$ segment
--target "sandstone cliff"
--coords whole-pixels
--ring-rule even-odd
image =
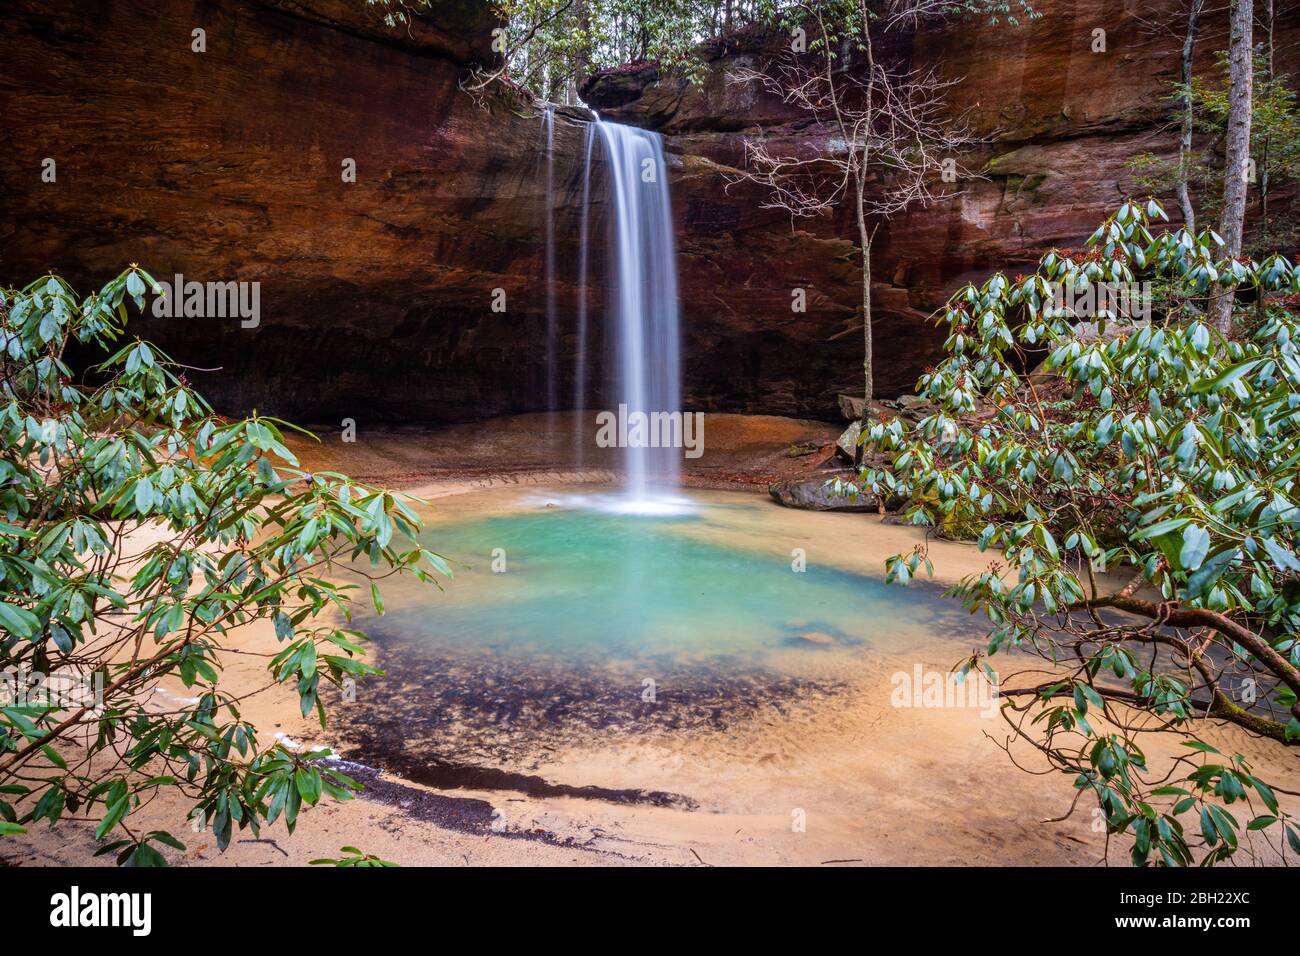
[[[928,317],[967,281],[983,281],[993,270],[1028,271],[1047,248],[1078,246],[1133,188],[1125,161],[1141,153],[1176,158],[1176,136],[1167,98],[1178,75],[1186,5],[1175,1],[1091,4],[1054,0],[1034,5],[1043,15],[1015,26],[973,19],[890,39],[888,55],[917,71],[932,68],[952,84],[946,95],[952,113],[963,117],[980,143],[961,158],[960,196],[880,223],[874,258],[877,393],[888,396],[911,387],[918,371],[935,357],[941,339]],[[744,164],[744,139],[760,135],[779,145],[773,152],[797,154],[809,138],[807,117],[753,87],[728,81],[735,67],[763,68],[789,37],[759,30],[709,43],[709,66],[694,82],[664,77],[653,64],[598,73],[585,84],[582,95],[604,118],[658,129],[683,160],[675,201],[684,209],[679,237],[684,289],[715,294],[728,326],[755,337],[721,336],[698,343],[693,355],[724,382],[742,381],[748,369],[760,367],[766,385],[759,400],[824,410],[830,400],[827,390],[800,374],[809,360],[825,369],[823,382],[857,392],[854,359],[862,347],[852,251],[843,240],[856,234],[847,206],[830,221],[800,220],[795,235],[783,214],[758,209],[765,193],[747,184],[724,189],[718,183]],[[1300,7],[1279,8],[1276,22],[1279,73],[1300,72]],[[1197,71],[1212,71],[1216,52],[1226,46],[1226,15],[1203,17],[1197,53]],[[789,315],[790,286],[814,288],[817,305],[806,317]],[[1105,30],[1105,52],[1092,52],[1097,29]],[[1177,205],[1169,200],[1166,211],[1179,223]],[[753,340],[771,344],[755,351]]]
[[[389,29],[359,0],[54,0],[9,0],[0,50],[8,148],[0,155],[0,277],[15,284],[55,268],[87,291],[135,260],[162,278],[261,282],[261,323],[251,330],[232,320],[146,319],[137,328],[184,363],[219,370],[192,375],[223,411],[258,409],[312,421],[389,419],[455,421],[542,408],[546,397],[545,154],[538,108],[504,87],[479,104],[457,88],[468,64],[485,58],[492,19],[478,0],[442,1],[428,19]],[[1044,246],[1078,244],[1125,190],[1122,162],[1135,152],[1170,150],[1161,99],[1176,72],[1177,38],[1169,3],[1087,5],[1051,0],[1037,22],[1018,28],[963,24],[905,39],[905,55],[964,79],[952,96],[988,140],[973,166],[985,173],[958,199],[882,226],[878,261],[877,378],[882,395],[905,391],[934,355],[940,336],[925,318],[962,280],[1034,260]],[[855,250],[841,221],[800,225],[760,207],[757,192],[725,183],[754,127],[798,140],[800,119],[725,81],[729,62],[760,57],[769,39],[756,35],[714,45],[712,67],[698,87],[659,81],[653,68],[595,77],[589,99],[611,119],[657,127],[669,140],[682,283],[686,402],[692,408],[835,418],[835,393],[855,390],[860,377]],[[581,111],[560,111],[555,124],[553,213],[557,238],[560,396],[570,396],[585,123]],[[593,177],[592,236],[603,237],[604,185]],[[588,303],[597,315],[605,296],[600,256],[595,257]],[[1108,28],[1108,53],[1089,52],[1092,28]],[[791,289],[808,290],[808,313],[791,313]],[[507,312],[491,311],[493,289],[506,290]],[[57,181],[41,182],[46,157],[57,161]],[[341,181],[346,158],[356,160],[356,183]],[[205,30],[206,52],[191,51],[194,29]],[[1295,39],[1295,10],[1281,26]],[[1201,49],[1215,48],[1213,24]]]

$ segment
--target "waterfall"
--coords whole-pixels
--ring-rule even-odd
[[[558,393],[557,366],[557,328],[555,282],[556,277],[554,179],[554,109],[548,104],[543,114],[543,127],[546,173],[545,198],[545,265],[546,350],[547,368],[546,392],[547,412],[556,412]]]
[[[575,434],[575,465],[582,468],[586,421],[582,413],[586,406],[587,384],[587,358],[588,280],[589,262],[588,245],[591,160],[595,129],[591,123],[586,127],[580,221],[577,317],[577,341],[576,345],[574,403],[576,429]]]
[[[676,264],[667,172],[661,138],[656,132],[600,121],[596,124],[604,149],[610,189],[610,254],[607,259],[611,297],[607,326],[616,354],[615,404],[626,407],[627,414],[681,413],[679,315]],[[651,501],[651,485],[679,485],[682,448],[632,447],[625,448],[626,490],[633,503]]]

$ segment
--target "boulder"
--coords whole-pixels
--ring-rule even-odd
[[[837,452],[851,461],[855,460],[857,454],[858,440],[861,430],[861,422],[853,421],[837,440],[836,444]]]
[[[842,511],[875,512],[879,510],[879,502],[875,495],[863,494],[852,497],[846,494],[836,495],[833,490],[833,482],[837,477],[848,481],[855,477],[851,472],[833,473],[829,472],[810,477],[792,478],[776,482],[769,486],[769,493],[776,502],[786,507],[817,511]]]
[[[896,410],[897,416],[908,422],[914,423],[933,414],[938,410],[938,406],[930,400],[914,394],[903,394],[894,400],[882,403]]]
[[[847,395],[842,393],[837,395],[839,409],[844,418],[849,421],[859,421],[862,417],[865,401],[863,397]]]
[[[1131,337],[1150,325],[1149,320],[1132,320],[1122,316],[1105,322],[1104,327],[1100,321],[1080,321],[1075,324],[1075,337],[1083,344],[1107,344],[1122,338]]]

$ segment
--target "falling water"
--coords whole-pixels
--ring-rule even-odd
[[[580,220],[577,322],[574,404],[576,428],[575,439],[575,465],[581,469],[583,462],[585,421],[581,413],[586,406],[587,352],[588,271],[589,267],[588,244],[591,158],[594,139],[594,127],[589,123],[586,128],[584,165]]]
[[[610,281],[612,290],[609,330],[617,356],[616,405],[625,405],[628,413],[680,413],[680,356],[677,275],[666,167],[661,137],[653,132],[601,121],[595,124],[602,140],[610,179],[611,217]],[[633,502],[651,502],[651,485],[679,485],[681,448],[628,447],[625,451],[626,491]]]
[[[546,170],[545,214],[546,218],[545,241],[545,301],[546,305],[547,411],[552,413],[557,409],[558,386],[557,378],[555,269],[554,152],[554,109],[548,104],[543,113],[543,128]]]

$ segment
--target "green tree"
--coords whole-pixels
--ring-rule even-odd
[[[184,848],[174,835],[135,826],[136,812],[162,789],[185,794],[225,848],[235,827],[253,830],[282,818],[291,832],[300,809],[326,797],[346,801],[360,785],[319,760],[327,751],[296,753],[262,736],[240,713],[246,689],[221,681],[232,629],[260,620],[271,623],[281,647],[268,662],[268,684],[296,690],[303,714],[326,718],[321,686],[376,672],[361,660],[364,636],[346,624],[358,579],[382,612],[376,581],[390,574],[449,574],[445,561],[418,544],[419,516],[393,494],[357,484],[341,474],[302,471],[271,418],[224,421],[187,385],[183,368],[142,340],[122,344],[81,380],[63,357],[70,344],[107,353],[124,331],[129,302],[142,309],[153,278],[134,266],[84,300],[53,275],[0,295],[0,671],[47,675],[44,693],[28,694],[15,676],[0,707],[0,836],[71,814],[99,816],[95,835],[122,865],[163,864],[160,847]],[[149,706],[151,692],[164,677],[181,682],[196,702],[164,710]],[[73,676],[89,680],[98,693],[56,693],[52,689]]]
[[[516,85],[549,102],[576,104],[580,82],[593,71],[634,62],[657,62],[665,72],[676,71],[691,79],[698,78],[698,45],[709,38],[757,23],[774,23],[781,13],[795,5],[787,0],[603,0],[493,0],[492,5],[501,25],[493,61],[479,64],[462,83],[467,92],[478,96],[501,81]],[[428,0],[365,0],[383,10],[390,23],[406,23],[410,17],[437,16],[436,6]]]
[[[1248,169],[1247,184],[1255,187],[1259,210],[1253,242],[1246,243],[1258,256],[1295,240],[1297,224],[1291,216],[1278,223],[1270,207],[1270,196],[1280,185],[1300,179],[1300,110],[1288,76],[1273,76],[1266,54],[1261,50],[1256,54],[1250,133],[1250,156],[1253,165]],[[1190,93],[1200,129],[1209,135],[1212,143],[1219,143],[1226,136],[1231,114],[1231,87],[1226,83],[1198,77],[1191,82]],[[1220,211],[1221,203],[1210,193],[1206,207],[1216,213]],[[1219,58],[1226,71],[1226,55]]]
[[[1300,233],[1300,222],[1290,210],[1279,215],[1271,200],[1279,189],[1300,179],[1300,107],[1289,76],[1274,74],[1269,53],[1261,48],[1255,55],[1247,187],[1252,187],[1258,210],[1253,223],[1245,223],[1245,249],[1257,257],[1294,244]],[[1170,162],[1147,152],[1127,161],[1136,189],[1161,195],[1178,194],[1181,207],[1184,194],[1196,193],[1187,200],[1183,216],[1186,223],[1193,204],[1212,221],[1220,217],[1223,210],[1223,161],[1221,157],[1232,110],[1227,51],[1218,53],[1220,75],[1192,77],[1186,84],[1175,84],[1173,98],[1186,117],[1186,134],[1178,162]],[[1193,149],[1190,132],[1193,126],[1202,136],[1201,148]]]
[[[1206,722],[1231,724],[1290,748],[1300,744],[1300,317],[1277,307],[1246,342],[1224,338],[1205,320],[1170,314],[1139,322],[1113,308],[1077,309],[1059,290],[1084,291],[1109,282],[1126,289],[1140,276],[1160,278],[1184,297],[1204,298],[1214,285],[1300,291],[1300,270],[1280,256],[1241,261],[1186,231],[1151,233],[1150,222],[1164,210],[1128,202],[1093,235],[1086,254],[1049,252],[1033,274],[1012,280],[1001,273],[955,294],[942,315],[950,330],[945,361],[921,379],[920,389],[940,410],[912,426],[900,418],[873,423],[862,439],[884,462],[862,470],[860,487],[885,497],[908,496],[908,519],[931,527],[957,514],[980,522],[979,548],[1001,550],[1004,562],[962,580],[953,593],[990,622],[987,649],[959,665],[963,673],[976,666],[995,679],[993,655],[1009,656],[998,683],[1012,739],[1032,746],[1075,787],[1102,809],[1112,835],[1128,837],[1134,864],[1219,862],[1238,851],[1243,826],[1300,851],[1300,829],[1241,754],[1223,754],[1197,736]],[[1158,732],[1179,736],[1187,752],[1168,767],[1147,758],[1143,742]],[[890,580],[905,582],[931,563],[923,545],[886,563]],[[1044,368],[1057,390],[1022,374],[1032,350],[1047,351]],[[1076,322],[1095,318],[1104,334],[1082,335]]]

